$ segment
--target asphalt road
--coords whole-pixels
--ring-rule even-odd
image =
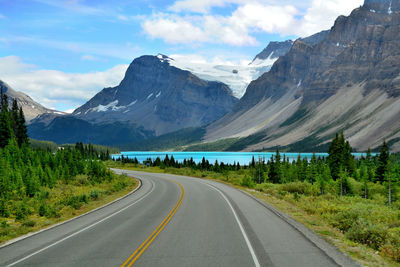
[[[0,248],[0,266],[159,266],[321,266],[354,266],[352,261],[312,233],[295,225],[287,218],[240,191],[220,183],[193,178],[162,174],[156,174],[116,170],[141,179],[143,185],[136,192],[117,202],[84,216],[4,247]]]

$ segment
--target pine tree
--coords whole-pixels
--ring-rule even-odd
[[[351,153],[352,149],[348,141],[345,141],[343,131],[339,134],[337,133],[330,146],[328,152],[329,155],[327,160],[331,171],[332,178],[335,180],[339,178],[340,169],[347,172],[352,175],[355,169],[354,162],[354,158]]]
[[[387,144],[385,140],[381,148],[378,160],[378,167],[376,171],[376,180],[382,183],[385,181],[385,175],[388,170],[389,156],[389,149]]]
[[[18,143],[18,144],[20,147],[25,144],[26,145],[30,144],[29,143],[29,137],[27,131],[26,123],[24,114],[21,106],[18,113],[19,113],[17,121],[17,127],[16,136]]]
[[[0,148],[3,148],[8,145],[9,139],[14,135],[13,133],[10,115],[10,113],[8,109],[8,100],[6,95],[4,93],[3,98],[2,109],[0,113]]]

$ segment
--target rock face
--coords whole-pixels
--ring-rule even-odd
[[[287,147],[307,142],[315,147],[323,145],[337,131],[342,130],[355,148],[362,150],[376,147],[385,139],[391,143],[393,150],[400,150],[400,123],[398,119],[400,115],[400,1],[378,0],[367,0],[363,6],[354,10],[349,17],[340,16],[330,31],[321,33],[310,38],[296,40],[289,52],[277,60],[270,71],[249,85],[245,94],[233,111],[207,129],[206,142],[232,137],[245,137],[257,133],[260,138],[244,147],[245,151],[280,146]]]
[[[201,79],[189,72],[170,66],[168,58],[162,55],[156,56],[143,56],[134,60],[129,67],[120,85],[113,88],[105,88],[85,104],[73,112],[74,117],[96,124],[108,123],[117,121],[141,126],[148,131],[153,131],[157,136],[185,128],[203,126],[220,118],[232,109],[233,105],[238,101],[232,94],[231,90],[224,83],[206,81]]]
[[[253,59],[252,63],[256,62],[257,60],[276,59],[280,57],[285,55],[291,48],[294,42],[291,40],[286,40],[288,41],[280,42],[270,42],[266,48],[261,52]]]
[[[0,90],[7,95],[9,99],[10,105],[15,98],[19,106],[22,107],[25,117],[25,118],[28,123],[35,118],[43,114],[61,115],[65,113],[45,108],[40,104],[31,99],[29,96],[21,92],[18,92],[14,90],[8,85],[4,82],[0,80]]]

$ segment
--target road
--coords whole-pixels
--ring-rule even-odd
[[[143,185],[134,193],[104,208],[4,247],[0,248],[0,266],[231,266],[352,266],[356,264],[312,233],[297,226],[283,215],[277,213],[251,197],[238,190],[223,184],[211,181],[179,176],[115,170],[140,179]]]

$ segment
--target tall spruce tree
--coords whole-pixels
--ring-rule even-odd
[[[387,170],[388,172],[389,157],[390,157],[389,153],[389,149],[387,144],[385,140],[381,148],[378,160],[378,166],[376,172],[376,180],[382,183],[385,181],[385,177]]]
[[[335,180],[339,178],[341,169],[352,175],[354,171],[355,166],[354,165],[354,158],[351,153],[352,149],[348,141],[345,141],[343,131],[339,134],[337,133],[330,146],[328,152],[329,155],[327,160],[331,171],[332,177]]]
[[[3,148],[8,145],[9,140],[13,137],[12,120],[10,116],[10,112],[8,109],[8,99],[7,97],[4,93],[2,96],[2,106],[0,114],[0,148]]]

